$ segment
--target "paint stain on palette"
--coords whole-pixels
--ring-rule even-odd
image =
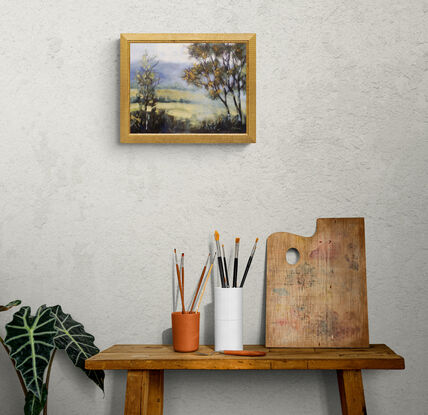
[[[320,313],[316,316],[315,323],[313,327],[315,335],[320,336],[326,336],[338,340],[345,338],[349,336],[353,336],[357,335],[360,331],[360,327],[355,324],[355,319],[346,318],[346,315],[340,316],[336,311],[328,310],[324,313]]]
[[[294,268],[287,269],[286,274],[285,285],[292,286],[297,286],[301,288],[305,288],[310,287],[317,283],[317,274],[314,266],[312,266],[306,262],[305,263]]]
[[[347,253],[344,257],[347,262],[348,262],[350,270],[351,269],[357,271],[359,270],[358,258],[359,257],[354,254],[353,253],[350,257]]]
[[[310,252],[309,257],[313,259],[333,259],[337,256],[338,250],[337,243],[335,242],[330,239],[326,241],[319,240],[318,242],[318,246]]]
[[[322,337],[327,337],[335,341],[339,341],[350,336],[356,336],[361,330],[359,326],[354,323],[354,319],[341,318],[336,311],[328,310],[324,313],[318,313],[311,317],[311,313],[305,309],[306,308],[301,306],[299,307],[290,307],[289,313],[287,313],[287,317],[275,321],[274,324],[281,327],[286,327],[288,331],[293,331],[297,332],[303,329],[311,336]]]
[[[282,288],[275,288],[273,289],[273,293],[278,295],[281,296],[288,296],[289,294],[289,293],[286,288],[280,287]]]

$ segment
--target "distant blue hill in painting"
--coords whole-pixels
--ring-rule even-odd
[[[183,63],[173,63],[160,61],[156,67],[156,71],[160,74],[160,81],[159,88],[175,88],[194,89],[182,79],[182,77],[185,68],[189,66],[189,64]],[[141,66],[140,62],[133,62],[130,66],[130,72],[131,88],[135,88],[136,86],[135,78],[137,71]]]

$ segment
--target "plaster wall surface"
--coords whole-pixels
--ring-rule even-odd
[[[245,343],[263,343],[265,240],[269,234],[280,230],[311,236],[317,217],[364,216],[366,220],[367,275],[371,343],[386,343],[406,358],[406,371],[373,371],[364,373],[368,414],[428,414],[427,326],[428,140],[427,133],[428,63],[427,3],[421,0],[303,1],[244,0],[114,1],[36,1],[2,2],[0,18],[0,298],[0,303],[19,298],[35,309],[39,304],[60,304],[95,335],[100,349],[116,343],[159,343],[170,340],[172,248],[186,252],[186,279],[195,283],[209,248],[214,249],[213,231],[217,228],[230,251],[234,236],[241,236],[241,258],[247,255],[256,236],[261,239],[245,289]],[[257,32],[257,143],[247,145],[119,145],[119,37],[121,32]],[[257,414],[334,415],[341,411],[334,372],[175,372],[165,374],[165,415]],[[123,413],[126,373],[106,373],[106,397],[59,352],[53,367],[48,413],[58,415],[115,415]],[[4,353],[0,353],[0,398],[2,415],[23,414],[23,397],[11,365]],[[213,290],[209,285],[202,309],[201,342],[213,343]],[[0,328],[12,317],[2,312]]]

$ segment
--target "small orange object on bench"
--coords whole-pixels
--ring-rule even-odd
[[[266,354],[266,352],[260,351],[240,350],[225,350],[223,353],[226,355],[246,356],[254,356],[252,357],[261,356],[265,356]]]

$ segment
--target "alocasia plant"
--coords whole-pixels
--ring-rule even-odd
[[[6,331],[5,344],[10,348],[10,357],[14,360],[17,370],[22,374],[27,391],[33,393],[38,399],[42,399],[42,393],[44,381],[44,374],[48,366],[54,348],[55,322],[50,309],[45,306],[41,306],[34,317],[31,315],[31,307],[22,307],[19,311],[15,313],[11,322],[6,325]]]
[[[45,408],[47,404],[47,397],[48,391],[46,385],[47,384],[43,384],[41,395],[41,399],[37,398],[35,394],[30,391],[27,392],[25,399],[24,414],[27,415],[39,414]]]
[[[0,305],[0,312],[5,311],[7,311],[12,308],[21,304],[21,302],[20,300],[17,300],[13,301],[4,306],[2,305]]]
[[[92,380],[104,391],[104,379],[105,375],[103,371],[95,370],[86,370],[84,366],[86,359],[98,353],[99,349],[94,344],[95,337],[85,332],[83,325],[73,320],[70,314],[65,314],[62,310],[61,305],[52,307],[52,313],[55,319],[55,323],[56,333],[54,339],[55,345],[57,349],[64,349],[75,366],[83,370],[88,377]]]
[[[75,366],[79,368],[104,391],[104,371],[87,371],[84,367],[84,360],[100,352],[94,343],[94,337],[85,331],[82,324],[72,319],[71,315],[64,313],[59,305],[48,307],[44,305],[37,310],[36,314],[32,316],[30,307],[23,307],[15,313],[11,322],[6,325],[6,335],[5,339],[0,338],[0,342],[4,347],[13,363],[25,395],[24,415],[39,415],[42,410],[47,414],[47,403],[50,374],[54,356],[57,349],[64,349]],[[0,311],[6,311],[20,304],[21,300],[17,300],[0,307]]]

